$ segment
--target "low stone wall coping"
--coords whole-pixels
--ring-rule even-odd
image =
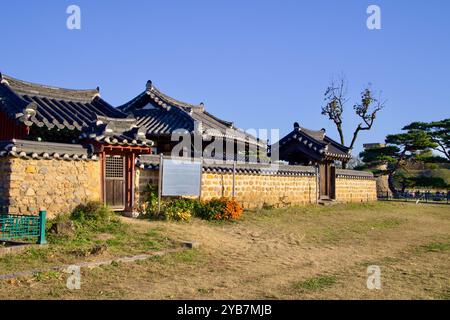
[[[373,174],[370,172],[353,170],[345,169],[336,169],[336,178],[341,178],[360,179],[375,179]]]
[[[0,157],[8,157],[6,156],[18,157],[26,159],[43,159],[72,160],[82,160],[80,161],[98,160],[97,156],[92,153],[92,148],[78,144],[70,144],[56,143],[22,140],[11,140],[9,141],[0,141]]]
[[[243,174],[253,174],[276,175],[290,175],[315,176],[315,167],[311,166],[299,166],[280,164],[254,163],[250,163],[236,162],[236,173]],[[222,173],[233,173],[233,163],[226,163],[209,160],[204,160],[203,165],[203,172]],[[151,155],[146,155],[138,158],[137,166],[143,169],[155,170],[159,170],[159,156]]]
[[[249,163],[237,162],[236,167],[236,173],[245,174],[258,174],[281,175],[291,175],[316,176],[316,168],[313,166],[303,166],[280,164],[254,163]],[[233,164],[229,163],[217,162],[205,160],[203,164],[203,172],[222,173],[233,173]],[[372,173],[364,171],[351,170],[347,169],[336,169],[336,178],[359,179],[375,179]],[[159,170],[159,163],[160,159],[158,155],[145,155],[139,157],[137,161],[137,166],[143,169],[154,170]]]

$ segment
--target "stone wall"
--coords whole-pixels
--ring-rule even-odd
[[[376,183],[375,179],[360,178],[350,177],[336,177],[336,200],[340,202],[348,203],[355,202],[368,202],[377,200]]]
[[[4,202],[6,200],[10,213],[15,213],[26,214],[35,213],[40,209],[46,209],[50,218],[61,213],[67,213],[73,210],[78,204],[85,203],[89,201],[99,201],[101,198],[101,169],[99,161],[62,160],[50,159],[26,159],[9,157],[1,159],[1,163],[0,167],[3,175],[4,170],[8,171],[8,181],[4,181],[4,176],[0,182],[3,186],[0,190],[0,196]]]
[[[235,198],[242,204],[244,208],[251,208],[260,207],[266,204],[276,207],[294,205],[301,205],[315,203],[316,185],[316,178],[313,176],[293,176],[275,175],[253,174],[237,174],[235,180]],[[202,174],[202,192],[201,197],[206,200],[221,197],[232,197],[232,192],[233,178],[232,174],[208,173]]]
[[[316,202],[316,182],[315,171],[314,167],[290,166],[282,165],[273,168],[262,164],[238,164],[236,168],[235,181],[235,198],[246,208],[262,207],[264,204],[277,207],[292,205],[302,205]],[[223,197],[233,197],[233,164],[220,164],[205,164],[202,176],[201,199],[206,200]],[[143,202],[143,196],[148,184],[158,186],[159,174],[159,157],[148,156],[140,161],[136,172],[135,199],[139,207]]]
[[[159,174],[159,170],[148,170],[144,169],[136,168],[135,183],[135,187],[134,185],[135,191],[134,195],[135,197],[135,205],[138,212],[141,204],[145,201],[145,193],[149,184],[154,186],[158,186]]]
[[[282,174],[266,174],[248,169],[246,173],[237,172],[235,176],[235,197],[246,208],[260,207],[265,204],[277,207],[293,205],[315,204],[317,195],[316,180],[313,168],[299,167],[293,167],[294,171]],[[376,187],[376,181],[370,173],[348,170],[338,170],[336,180],[336,201],[341,202],[364,202],[377,200]],[[201,198],[206,200],[215,198],[232,196],[233,176],[231,170],[211,170],[207,167],[202,176]],[[148,183],[158,186],[159,172],[154,162],[150,169],[140,168],[137,171],[136,193],[135,197],[142,200],[142,195]],[[288,166],[282,169],[287,170]]]

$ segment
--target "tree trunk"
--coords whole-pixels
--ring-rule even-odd
[[[351,149],[353,149],[353,147],[355,143],[358,136],[360,130],[362,130],[360,123],[355,130],[353,134],[353,137],[351,143],[349,147]]]
[[[390,173],[388,176],[388,185],[390,190],[393,195],[396,195],[397,193],[397,191],[394,184],[394,173]]]
[[[341,124],[336,124],[340,139],[340,142],[343,146],[344,144],[344,136]]]
[[[341,124],[336,124],[337,129],[339,134],[340,140],[340,142],[343,146],[344,144],[344,135]],[[342,169],[346,169],[347,167],[347,163],[346,161],[342,161]]]

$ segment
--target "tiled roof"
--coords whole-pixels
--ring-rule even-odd
[[[92,126],[83,131],[80,138],[93,139],[100,142],[104,142],[111,145],[122,145],[127,146],[127,145],[150,146],[154,143],[146,138],[146,131],[144,127],[138,126],[136,118],[124,118],[120,119],[103,117],[98,116],[95,125]]]
[[[0,107],[8,116],[21,122],[28,126],[46,127],[50,129],[66,129],[76,131],[83,137],[91,136],[95,134],[95,138],[105,136],[120,141],[124,141],[128,144],[135,140],[137,144],[151,144],[144,136],[132,134],[137,130],[138,125],[136,120],[112,106],[100,97],[98,88],[93,90],[78,90],[66,89],[31,83],[19,80],[0,74]],[[110,129],[120,128],[116,133]],[[101,129],[108,129],[108,132],[102,132]],[[105,122],[114,124],[107,126]]]
[[[191,119],[183,115],[181,115],[176,112],[168,112],[163,109],[154,109],[150,110],[136,110],[133,114],[138,120],[138,125],[143,126],[147,129],[147,133],[150,135],[160,136],[161,135],[169,135],[176,130],[182,128],[191,131],[194,129]]]
[[[125,104],[118,108],[124,112],[132,114],[138,119],[138,124],[146,127],[148,136],[170,135],[175,129],[184,129],[190,132],[197,132],[201,133],[205,136],[220,136],[241,141],[247,141],[252,144],[257,144],[265,148],[267,147],[265,141],[258,141],[254,136],[250,135],[239,129],[234,127],[233,123],[218,118],[207,112],[203,104],[194,105],[176,100],[162,93],[149,81],[147,84],[147,90]]]
[[[293,131],[275,143],[272,149],[278,151],[282,160],[283,150],[294,143],[297,148],[298,152],[303,152],[307,155],[317,160],[321,160],[325,159],[330,160],[347,160],[351,158],[350,149],[340,144],[327,136],[324,129],[316,131],[304,128],[295,123]]]

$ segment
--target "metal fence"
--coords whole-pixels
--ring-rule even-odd
[[[7,241],[28,240],[37,238],[37,244],[46,244],[45,235],[46,215],[46,211],[40,211],[38,216],[25,215],[5,214],[0,214],[0,241]]]
[[[450,191],[446,192],[423,192],[417,191],[415,192],[400,192],[393,194],[390,192],[383,192],[377,194],[378,200],[391,201],[397,201],[410,202],[423,203],[450,204]]]

